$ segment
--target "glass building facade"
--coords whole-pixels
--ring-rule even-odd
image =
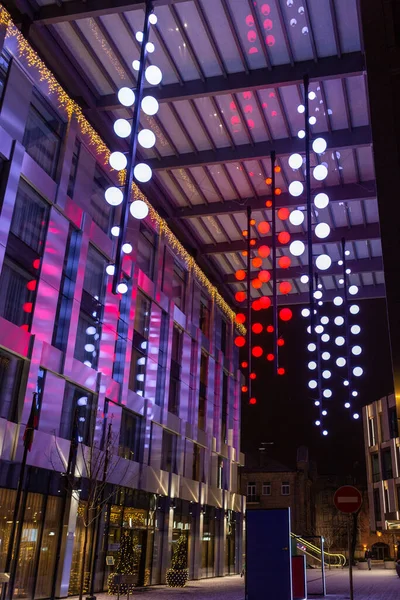
[[[93,573],[93,592],[106,590],[123,534],[132,537],[136,586],[164,583],[174,546],[182,534],[187,540],[189,578],[194,579],[239,573],[242,566],[243,499],[238,489],[237,467],[242,461],[239,444],[240,422],[240,386],[237,350],[233,344],[234,326],[209,291],[149,219],[127,232],[134,251],[123,264],[130,291],[120,299],[113,295],[105,267],[113,258],[116,246],[110,233],[114,214],[103,198],[104,190],[116,177],[90,140],[80,134],[76,121],[52,101],[39,72],[15,56],[14,40],[0,38],[0,249],[0,568],[4,571],[23,446],[22,439],[35,391],[39,397],[39,420],[28,462],[14,549],[16,559],[15,598],[40,599],[78,594],[82,571],[86,593]],[[85,509],[88,498],[86,481],[71,495],[64,474],[73,445],[90,446],[96,438],[100,441],[111,423],[113,452],[118,459],[118,468],[110,474],[100,516],[85,530]]]

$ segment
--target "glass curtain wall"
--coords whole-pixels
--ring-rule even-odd
[[[201,573],[201,578],[209,578],[215,576],[215,549],[216,527],[216,522],[217,512],[215,508],[210,506],[205,506],[203,510],[203,525],[202,548]]]

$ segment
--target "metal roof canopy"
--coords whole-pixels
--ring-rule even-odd
[[[163,71],[163,84],[153,92],[160,102],[158,117],[142,117],[141,126],[153,129],[157,139],[155,149],[142,151],[142,156],[154,169],[153,183],[142,188],[156,207],[162,210],[181,239],[186,241],[219,288],[223,285],[230,299],[239,287],[232,274],[243,266],[241,230],[246,227],[244,216],[247,204],[253,207],[255,219],[270,219],[265,203],[271,190],[264,180],[269,176],[269,152],[275,149],[281,171],[276,178],[282,193],[277,199],[278,207],[304,207],[304,199],[288,195],[289,183],[304,176],[288,166],[287,155],[304,147],[296,135],[304,118],[296,110],[303,96],[302,77],[308,72],[316,99],[310,106],[317,119],[312,134],[325,136],[329,147],[323,156],[312,155],[313,166],[324,160],[330,173],[324,182],[315,182],[315,192],[326,191],[332,199],[328,210],[314,212],[313,222],[328,221],[332,236],[317,242],[338,261],[337,241],[345,237],[351,250],[352,280],[361,286],[362,298],[383,294],[383,270],[363,54],[356,0],[260,1],[255,6],[252,0],[153,0],[158,21],[150,36],[157,50],[149,58]],[[145,2],[137,0],[96,0],[59,2],[48,0],[18,0],[9,7],[15,21],[23,22],[24,32],[69,92],[80,102],[88,117],[110,146],[124,146],[113,134],[112,123],[117,117],[130,115],[116,100],[119,87],[135,85],[135,73],[130,65],[140,54],[135,35],[142,28]],[[300,239],[306,232],[305,227],[295,228],[287,222],[279,222],[279,228]],[[297,283],[287,299],[290,303],[304,302],[304,290]],[[303,261],[294,259],[290,273],[301,272]],[[326,284],[339,287],[334,267]],[[257,245],[269,241],[256,233]],[[279,251],[288,254],[287,247]]]

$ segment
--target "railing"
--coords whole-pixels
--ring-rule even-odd
[[[297,549],[304,553],[307,556],[311,557],[315,560],[320,563],[322,562],[321,554],[321,549],[310,541],[291,533],[291,538],[295,539],[297,543]],[[335,553],[324,552],[324,565],[332,567],[343,567],[346,563],[346,558],[343,554]]]

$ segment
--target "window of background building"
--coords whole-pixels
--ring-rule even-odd
[[[129,388],[142,396],[144,395],[146,366],[148,349],[149,323],[150,323],[151,301],[143,293],[138,290],[136,298],[134,330],[132,346],[132,351],[129,382]]]
[[[10,421],[18,422],[18,398],[23,370],[23,360],[1,349],[0,350],[0,417]]]
[[[162,448],[161,469],[165,471],[173,473],[177,473],[177,435],[174,434],[164,429],[163,431],[162,444]]]
[[[254,499],[256,496],[256,483],[254,482],[248,482],[247,484],[247,488],[246,492],[247,500]]]
[[[74,440],[90,446],[92,440],[96,417],[96,408],[94,395],[79,387],[67,382],[65,388],[60,426],[60,436],[65,439],[76,439]]]
[[[29,331],[32,318],[37,281],[49,215],[49,205],[24,181],[20,179],[10,230],[4,262],[0,278],[0,315],[4,318]]]
[[[160,333],[160,343],[158,357],[158,363],[157,378],[155,404],[159,406],[163,406],[164,402],[166,375],[166,371],[168,351],[169,317],[167,313],[163,311],[161,316]]]
[[[374,517],[376,522],[381,521],[381,511],[380,496],[378,488],[373,490],[374,504]]]
[[[384,480],[390,479],[393,478],[393,477],[391,451],[390,447],[386,449],[382,450],[381,456],[382,462],[382,475]]]
[[[380,472],[379,457],[378,453],[376,453],[371,455],[371,460],[372,474],[373,482],[378,482],[380,479]]]
[[[151,279],[153,279],[156,248],[156,241],[157,239],[156,234],[143,224],[141,222],[139,233],[137,240],[137,265],[141,271],[147,275]]]
[[[227,444],[227,435],[228,431],[227,424],[228,397],[228,386],[229,378],[226,372],[223,370],[222,392],[221,419],[221,442]]]
[[[210,302],[208,298],[203,294],[201,294],[200,301],[200,315],[199,326],[203,334],[207,337],[209,336],[210,320]]]
[[[388,490],[387,488],[384,488],[384,511],[386,512],[390,512],[390,506]]]
[[[206,426],[206,414],[207,394],[208,372],[208,357],[203,351],[201,355],[200,368],[200,384],[199,395],[198,418],[198,426],[201,430],[205,430]]]
[[[55,178],[64,128],[64,123],[60,118],[38,93],[34,90],[24,133],[23,144],[27,152],[53,179]]]
[[[389,408],[388,412],[389,420],[389,424],[390,438],[392,439],[397,438],[399,434],[398,431],[398,423],[396,407],[394,406]]]
[[[77,332],[74,357],[79,360],[89,367],[96,368],[98,363],[99,343],[100,340],[104,298],[104,280],[107,261],[93,246],[89,246],[86,264],[81,303]]]
[[[95,168],[94,178],[92,184],[92,190],[90,200],[90,214],[94,221],[105,233],[110,234],[110,222],[113,217],[114,212],[110,205],[105,201],[104,196],[106,189],[112,185],[111,181],[106,176],[97,164]]]
[[[267,496],[271,495],[271,483],[269,482],[263,482],[262,487],[262,495],[266,495]]]
[[[67,245],[65,253],[58,305],[54,327],[53,338],[52,344],[60,350],[65,351],[67,346],[68,336],[73,302],[74,292],[78,269],[81,241],[82,235],[80,231],[76,230],[70,225]]]
[[[70,170],[68,186],[67,191],[68,196],[71,198],[73,197],[74,188],[76,179],[77,169],[81,144],[78,138],[75,138],[74,148],[72,157],[71,170]]]
[[[368,419],[369,431],[369,444],[370,446],[374,446],[376,443],[375,425],[375,421],[374,418],[370,418]]]
[[[378,415],[379,424],[379,428],[380,442],[386,441],[385,440],[383,424],[383,414],[381,411]]]
[[[174,324],[173,330],[172,343],[171,361],[168,406],[168,411],[178,416],[179,408],[179,403],[181,370],[182,348],[182,330]]]
[[[186,281],[187,274],[185,270],[175,261],[174,265],[172,287],[172,297],[173,301],[178,308],[184,313],[185,307]]]
[[[118,454],[123,458],[138,462],[141,460],[141,436],[142,418],[138,415],[123,408],[122,413],[121,426],[119,440],[119,447]]]
[[[281,487],[281,495],[290,495],[290,483],[288,482],[282,482]]]

